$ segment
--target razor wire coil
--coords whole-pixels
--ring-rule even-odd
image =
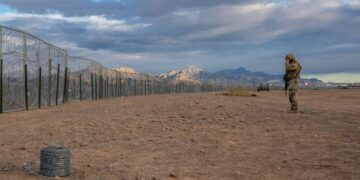
[[[53,177],[57,176],[61,177],[68,176],[71,172],[71,153],[69,149],[62,146],[50,146],[41,150],[40,155],[40,174],[44,176],[48,176]]]

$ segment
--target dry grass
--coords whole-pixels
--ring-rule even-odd
[[[247,90],[237,89],[231,89],[233,90],[229,90],[226,92],[222,93],[222,95],[227,96],[248,96],[255,97],[259,96],[255,93]]]

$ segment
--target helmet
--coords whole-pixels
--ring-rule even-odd
[[[285,60],[295,60],[295,56],[291,53],[288,53],[285,58]]]

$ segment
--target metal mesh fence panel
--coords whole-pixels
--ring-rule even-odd
[[[2,53],[3,65],[2,69],[3,73],[3,82],[2,86],[3,94],[3,111],[11,111],[22,110],[25,108],[24,93],[24,41],[24,34],[20,32],[14,31],[6,28],[2,28],[1,32],[2,40]]]
[[[48,107],[50,98],[49,93],[50,88],[49,83],[49,77],[50,73],[49,67],[50,57],[50,50],[49,45],[48,45],[45,43],[41,43],[38,48],[39,56],[38,58],[40,66],[39,72],[40,80],[40,99],[40,108],[43,107]]]
[[[38,87],[40,77],[39,76],[39,70],[40,66],[39,57],[40,56],[38,46],[40,43],[38,40],[32,37],[25,34],[26,38],[26,49],[27,55],[26,53],[27,77],[27,84],[28,108],[31,109],[38,108],[38,104],[39,86]]]

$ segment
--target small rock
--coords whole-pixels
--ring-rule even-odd
[[[200,150],[198,151],[202,154],[205,154],[207,152],[204,150]]]
[[[170,172],[169,177],[174,178],[178,178],[175,174],[171,173]]]
[[[9,162],[5,162],[5,163],[0,164],[0,170],[5,171],[11,171],[15,170],[15,165]]]
[[[78,145],[81,147],[86,147],[87,145],[87,143],[86,142],[82,142]]]

